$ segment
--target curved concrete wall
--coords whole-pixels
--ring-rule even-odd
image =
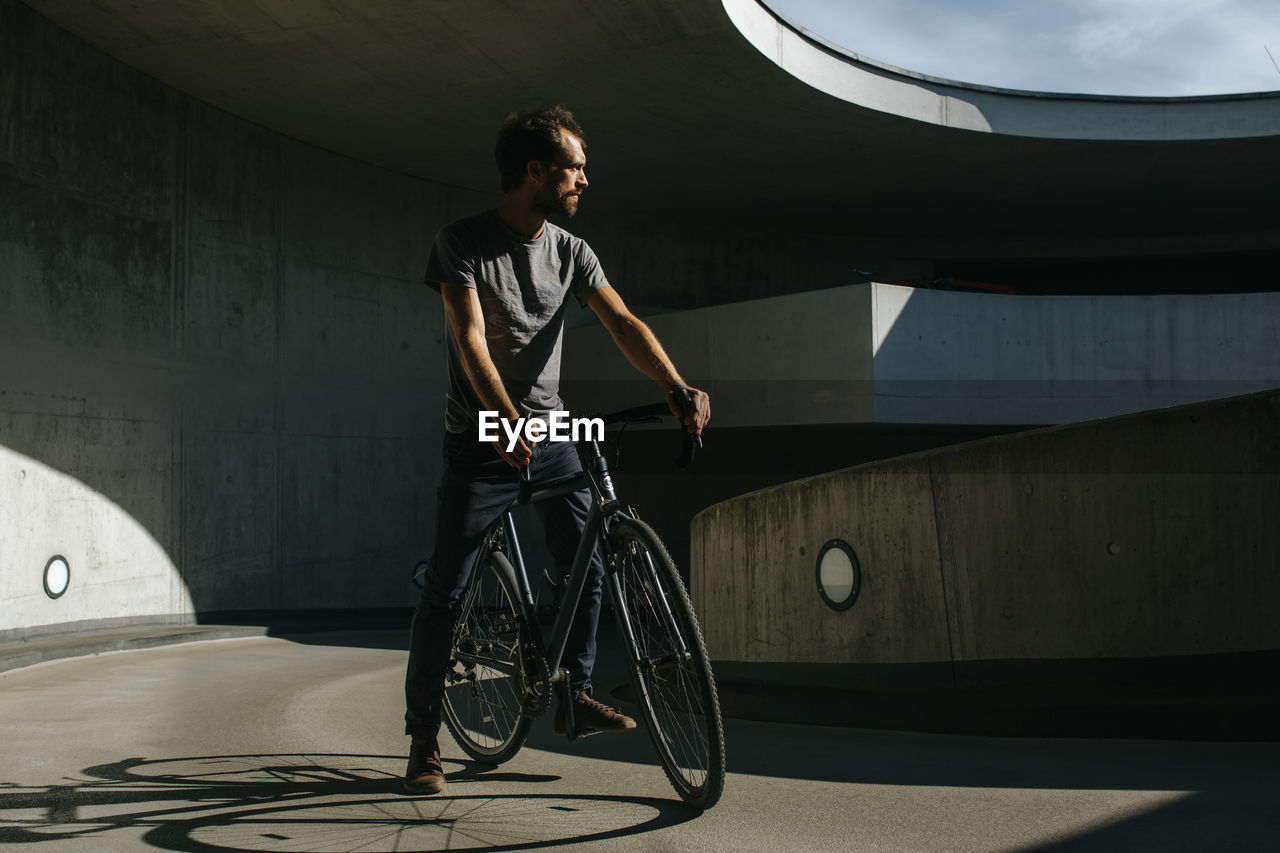
[[[17,4],[0,3],[0,346],[0,635],[125,621],[190,620],[198,613],[223,610],[400,606],[411,603],[408,570],[427,548],[440,425],[438,358],[442,329],[435,300],[419,283],[430,235],[443,222],[487,201],[486,197],[404,177],[291,141],[176,93],[100,54]],[[45,596],[40,580],[44,564],[57,553],[71,562],[71,589],[56,601]]]
[[[0,0],[0,633],[139,619],[182,619],[224,610],[397,606],[412,600],[406,570],[428,551],[440,428],[441,324],[437,299],[418,283],[435,228],[492,202],[492,196],[413,178],[308,146],[198,102],[101,54],[14,0]],[[629,220],[581,217],[574,227],[589,237],[631,304],[654,308],[689,307],[839,282],[848,271],[848,242],[838,234],[754,234],[733,220],[697,228],[638,212]],[[55,553],[72,562],[72,588],[58,600],[44,598],[39,573]],[[692,376],[704,373],[695,353],[678,353]],[[732,381],[748,364],[722,359],[720,368]]]
[[[1148,657],[1280,649],[1280,625],[1273,613],[1280,587],[1280,394],[1273,392],[989,439],[833,472],[744,495],[707,509],[693,520],[691,589],[714,657],[727,661],[871,664]],[[851,543],[862,564],[862,592],[852,609],[837,613],[821,602],[816,589],[815,560],[822,545],[835,537]]]
[[[749,42],[778,66],[814,88],[853,104],[917,121],[974,132],[1060,139],[1126,140],[1181,140],[1262,137],[1280,135],[1280,92],[1225,96],[1154,98],[1072,95],[999,89],[934,78],[872,62],[833,45],[793,24],[759,0],[723,0],[727,13]]]
[[[15,628],[63,623],[94,623],[110,613],[114,619],[190,613],[192,606],[188,590],[165,548],[139,520],[83,482],[33,458],[0,445],[0,519],[4,520],[0,533],[3,561],[0,577],[0,638]],[[60,585],[47,592],[42,578],[45,565],[59,557],[70,567],[68,592],[58,596]],[[56,430],[62,425],[54,421],[46,424]]]
[[[0,637],[126,621],[180,620],[218,611],[405,606],[413,601],[407,572],[430,548],[442,415],[442,320],[438,297],[419,284],[432,237],[441,224],[494,203],[495,196],[406,176],[299,142],[192,99],[104,55],[14,0],[0,0]],[[690,236],[684,223],[614,221],[585,213],[577,221],[634,305],[684,306],[805,287],[845,267],[840,240],[825,234],[745,250],[733,223]],[[41,570],[54,554],[70,560],[73,585],[64,597],[49,600],[41,587]],[[432,152],[452,139],[405,140]],[[488,141],[474,155],[488,164]],[[511,104],[493,106],[494,123]]]

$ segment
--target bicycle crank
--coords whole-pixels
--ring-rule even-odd
[[[545,713],[549,706],[552,692],[550,674],[544,654],[533,643],[525,643],[521,650],[523,665],[521,669],[522,685],[522,714],[532,718]]]

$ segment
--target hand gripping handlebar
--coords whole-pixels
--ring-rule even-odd
[[[688,432],[683,423],[684,419],[693,408],[692,398],[687,389],[679,385],[671,387],[670,392],[674,403],[679,412],[680,427],[683,435],[683,450],[675,464],[681,468],[688,467],[692,462],[698,449],[702,448],[701,437]],[[665,403],[654,403],[607,414],[600,416],[605,425],[620,423],[626,424],[655,423],[665,416],[671,416],[670,407]]]
[[[684,468],[691,464],[698,449],[702,447],[701,436],[687,431],[684,425],[684,420],[693,409],[693,404],[691,396],[685,387],[675,384],[670,390],[676,406],[679,410],[679,418],[684,440],[682,455],[676,460],[677,467]]]

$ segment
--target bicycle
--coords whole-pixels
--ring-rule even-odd
[[[489,528],[467,585],[454,635],[443,706],[445,722],[459,745],[471,758],[496,765],[511,759],[522,746],[534,719],[548,710],[554,689],[567,713],[567,736],[571,740],[584,734],[575,729],[568,671],[560,665],[576,608],[586,582],[591,555],[597,544],[602,550],[604,573],[638,705],[665,774],[684,802],[702,811],[713,806],[722,794],[725,771],[725,749],[719,701],[701,630],[676,567],[656,533],[619,501],[599,442],[592,438],[577,443],[583,471],[530,489],[526,480],[520,494]],[[592,495],[591,505],[550,635],[544,639],[511,513],[514,506],[560,496],[587,487]],[[603,415],[604,424],[651,422],[670,413],[664,403]],[[677,465],[689,465],[701,441],[686,432],[684,452]],[[691,405],[686,392],[681,403],[688,412]]]

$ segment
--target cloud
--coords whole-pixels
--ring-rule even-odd
[[[1093,67],[1103,67],[1118,60],[1151,54],[1163,42],[1167,42],[1171,34],[1212,16],[1214,8],[1226,5],[1222,0],[1198,0],[1175,2],[1164,0],[1093,0],[1079,5],[1085,10],[1066,38],[1066,44],[1078,61]]]
[[[860,0],[856,4],[839,0],[765,0],[775,9],[830,41],[869,58],[927,74],[973,83],[1035,90],[1166,96],[1280,90],[1280,76],[1263,46],[1267,45],[1280,60],[1280,14],[1275,0],[1007,0]]]

